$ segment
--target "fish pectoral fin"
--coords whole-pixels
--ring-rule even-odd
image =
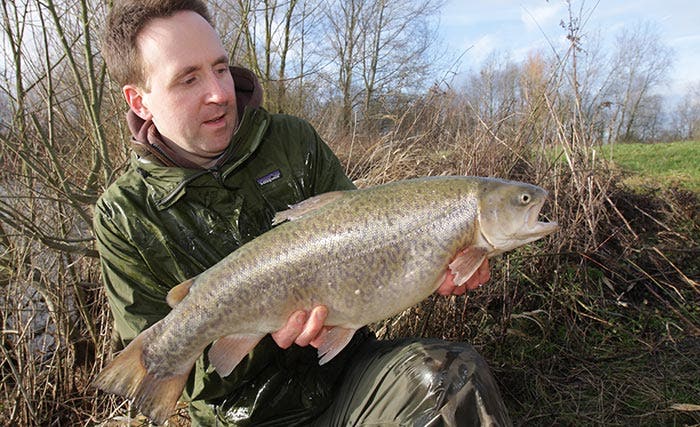
[[[258,343],[262,339],[264,335],[227,335],[216,340],[209,350],[208,357],[210,362],[222,378],[228,376],[243,359]]]
[[[291,206],[286,210],[277,212],[273,220],[272,225],[275,226],[286,221],[293,221],[303,216],[308,213],[316,210],[342,197],[347,191],[332,191],[309,198]]]
[[[318,348],[319,365],[322,365],[328,362],[341,352],[351,340],[357,330],[352,328],[345,328],[337,326],[327,331],[324,336],[319,339],[317,350]]]
[[[171,289],[168,293],[166,297],[166,301],[171,308],[173,308],[186,297],[189,293],[191,287],[194,282],[194,278],[191,278],[177,285]]]
[[[483,248],[471,246],[461,251],[449,265],[450,271],[455,275],[454,282],[456,286],[462,286],[476,271],[486,258],[487,250]]]

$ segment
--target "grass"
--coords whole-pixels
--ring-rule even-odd
[[[602,148],[602,155],[626,172],[627,176],[623,182],[633,188],[648,187],[655,188],[661,186],[675,186],[700,193],[700,141],[680,141],[667,143],[646,144],[636,143],[607,145]]]

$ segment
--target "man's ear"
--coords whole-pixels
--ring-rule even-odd
[[[152,115],[148,107],[144,104],[142,95],[143,89],[140,88],[134,85],[125,85],[122,90],[125,98],[131,110],[143,120],[148,120],[152,118]]]

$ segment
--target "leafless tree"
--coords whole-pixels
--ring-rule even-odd
[[[371,3],[365,11],[365,16],[362,20],[361,55],[361,70],[363,94],[363,115],[367,118],[373,117],[377,112],[372,104],[378,104],[378,98],[383,95],[395,95],[400,92],[424,89],[427,81],[435,70],[437,54],[434,43],[437,37],[430,18],[440,10],[441,2],[434,0],[404,0],[394,1],[380,0]]]
[[[311,43],[309,39],[319,40],[319,24],[321,17],[321,2],[313,0],[293,0],[281,2],[276,0],[221,0],[210,3],[214,12],[217,28],[222,35],[234,63],[248,67],[256,73],[263,84],[267,108],[275,112],[302,113],[306,95],[304,91],[306,82],[318,72],[320,59],[317,51],[321,49],[319,43]]]
[[[642,114],[645,109],[648,113],[654,109],[648,104],[654,102],[654,91],[666,83],[674,55],[673,50],[662,42],[658,28],[649,23],[642,23],[629,28],[625,28],[620,32],[615,41],[615,50],[612,57],[610,72],[613,76],[615,84],[610,87],[610,95],[613,100],[616,126],[614,130],[614,139],[622,141],[627,141],[640,139],[644,124]]]
[[[52,0],[2,1],[1,17],[3,24],[2,39],[5,71],[0,82],[0,91],[9,103],[9,114],[3,118],[0,133],[0,150],[3,166],[0,172],[0,224],[3,279],[7,284],[0,295],[3,357],[3,398],[11,397],[12,406],[6,418],[0,416],[0,422],[12,425],[38,425],[59,419],[68,424],[77,419],[81,404],[90,407],[94,397],[86,381],[77,386],[75,375],[66,375],[65,367],[84,362],[103,346],[101,326],[96,320],[104,309],[96,278],[95,253],[91,231],[92,205],[101,191],[112,179],[123,152],[115,141],[126,140],[112,120],[122,118],[114,109],[105,68],[97,53],[95,23],[102,21],[106,10],[105,2],[98,0],[56,1]],[[67,408],[60,403],[70,400],[77,402],[73,408]],[[6,330],[23,332],[6,335]]]
[[[388,1],[351,0],[331,2],[326,14],[329,24],[330,49],[337,75],[337,83],[341,98],[340,123],[346,127],[351,123],[356,107],[361,106],[361,114],[366,118],[373,116],[373,105],[379,103],[380,95],[396,95],[401,91],[426,85],[426,81],[432,73],[434,60],[431,44],[436,38],[432,18],[439,10],[442,2],[433,0],[413,1]]]
[[[676,138],[687,140],[700,137],[700,81],[688,85],[683,96],[676,106],[674,110],[671,114],[671,134]]]
[[[463,93],[469,104],[472,112],[478,119],[479,125],[492,134],[497,134],[506,129],[506,124],[513,124],[515,112],[521,103],[519,86],[521,75],[519,66],[506,55],[498,53],[492,53],[478,71],[470,75],[463,89]]]

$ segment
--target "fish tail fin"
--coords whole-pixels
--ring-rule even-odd
[[[143,348],[143,338],[140,334],[106,366],[98,375],[94,382],[94,386],[104,391],[130,398],[134,397],[144,379],[148,374],[142,358]]]
[[[163,424],[174,411],[178,399],[182,393],[191,370],[191,366],[180,374],[164,377],[149,373],[143,361],[144,335],[143,333],[138,336],[103,369],[95,380],[94,386],[104,391],[132,399],[141,412],[159,424]]]
[[[163,424],[174,413],[177,402],[182,393],[189,375],[189,369],[187,372],[180,374],[163,378],[159,378],[149,373],[134,398],[134,403],[143,414],[147,416],[158,424]]]

